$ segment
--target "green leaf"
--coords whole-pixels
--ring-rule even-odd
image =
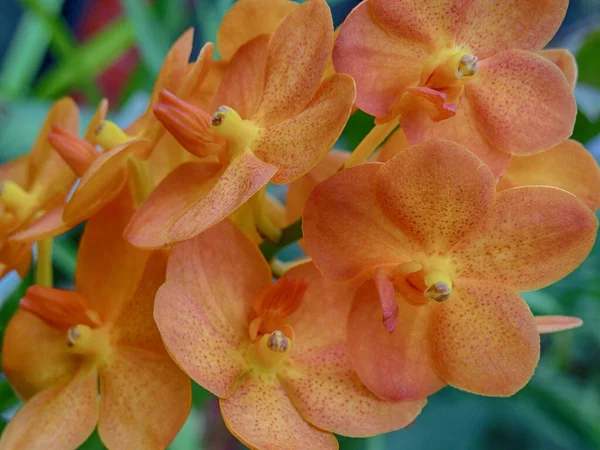
[[[0,74],[1,95],[6,98],[14,99],[27,95],[42,63],[48,47],[52,31],[49,29],[46,21],[33,12],[26,11],[23,15],[5,56]],[[50,15],[54,17],[60,13],[65,0],[37,0],[38,5]]]
[[[0,382],[0,412],[4,412],[18,405],[20,401],[16,394],[6,379],[3,376]]]
[[[55,238],[53,248],[53,261],[55,268],[59,271],[69,280],[73,280],[76,267],[77,245],[67,237],[63,235]]]
[[[124,53],[131,48],[135,41],[134,28],[128,20],[122,18],[113,22],[107,27],[95,35],[75,50],[71,57],[59,63],[57,67],[50,71],[40,79],[33,93],[40,98],[54,98],[74,87],[81,87],[108,67]]]
[[[600,28],[590,34],[587,38],[577,54],[578,72],[578,81],[586,83],[594,86],[600,88],[600,59],[598,55],[600,54]]]
[[[261,243],[259,247],[265,258],[269,261],[281,250],[299,240],[302,238],[302,219],[298,220],[282,230],[282,235],[280,240],[276,243],[265,241]]]
[[[170,40],[165,30],[162,25],[153,14],[152,9],[144,2],[140,0],[121,0],[126,15],[130,20],[133,25],[137,42],[140,48],[142,57],[151,72],[155,76],[158,74],[165,56],[170,48]]]
[[[215,399],[216,397],[208,391],[196,383],[192,381],[192,403],[195,409],[203,409],[206,405],[211,399]]]

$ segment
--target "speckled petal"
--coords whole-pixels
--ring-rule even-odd
[[[252,449],[269,450],[294,450],[305,447],[310,442],[310,449],[321,450],[338,450],[337,441],[333,435],[315,428],[305,421],[293,405],[278,379],[274,374],[251,373],[247,375],[238,382],[234,393],[230,398],[220,400],[221,411],[226,425],[230,432],[234,435],[244,444]]]
[[[268,46],[265,85],[261,103],[252,119],[262,124],[274,123],[294,116],[304,109],[317,91],[333,48],[333,24],[330,10],[325,0],[310,0],[293,9],[274,31]]]
[[[271,35],[283,19],[296,7],[297,3],[287,0],[238,0],[224,16],[217,32],[217,47],[223,59],[230,59],[239,48],[256,37],[263,35]]]
[[[189,378],[176,365],[163,349],[163,354],[130,348],[126,346],[116,348],[110,362],[100,373],[100,412],[98,424],[98,432],[103,442],[108,448],[118,450],[141,449],[165,449],[171,443],[187,419],[191,406],[191,387]],[[148,317],[152,319],[151,312]]]
[[[557,188],[541,186],[511,188],[497,194],[495,205],[477,227],[452,250],[452,261],[456,268],[454,278],[486,280],[521,291],[540,289],[564,277],[580,265],[590,252],[596,236],[598,221],[592,212],[572,194]]]
[[[482,395],[495,396],[509,396],[522,389],[532,376],[539,359],[540,351],[539,334],[532,314],[524,300],[514,291],[500,284],[470,281],[455,284],[451,297],[447,302],[435,306],[429,329],[432,357],[439,375],[453,386],[466,391]]]
[[[327,276],[339,280],[354,278],[362,273],[373,273],[378,266],[398,264],[410,260],[410,241],[391,223],[378,206],[375,190],[375,176],[383,165],[379,163],[366,163],[344,170],[314,188],[308,198],[304,212],[303,229],[306,249],[319,269]]]
[[[39,449],[49,449],[53,450],[78,448],[89,436],[93,431],[96,425],[98,415],[97,386],[97,374],[95,369],[84,367],[79,370],[71,380],[59,383],[41,392],[28,401],[17,413],[3,431],[0,441],[0,447],[4,450]]]
[[[499,183],[497,189],[502,190],[517,186],[544,185],[558,187],[570,192],[575,195],[594,211],[600,209],[600,169],[594,157],[579,143],[573,140],[568,140],[549,150],[535,155],[522,157],[513,156],[509,166]]]
[[[353,365],[363,383],[379,397],[393,401],[404,401],[424,399],[442,388],[446,384],[435,372],[433,358],[430,354],[427,327],[430,321],[431,305],[419,306],[412,306],[401,298],[398,299],[398,316],[396,329],[391,333],[387,331],[382,323],[382,312],[378,292],[373,282],[368,282],[357,291],[348,319],[348,352]]]
[[[335,74],[325,80],[321,84],[315,96],[302,112],[290,118],[265,127],[258,141],[255,145],[255,152],[258,157],[266,162],[277,166],[278,170],[272,181],[278,184],[287,184],[299,178],[319,163],[331,149],[344,129],[351,112],[355,96],[355,87],[352,78],[344,74]]]
[[[362,110],[374,116],[385,116],[389,114],[407,87],[418,83],[423,69],[423,64],[431,49],[422,46],[412,40],[412,36],[395,36],[388,31],[375,19],[370,11],[371,2],[363,1],[347,17],[336,40],[333,56],[333,64],[337,72],[350,74],[355,80],[357,88],[356,105]]]
[[[165,246],[169,241],[168,232],[172,225],[189,209],[203,197],[216,182],[215,176],[220,166],[216,163],[204,163],[190,162],[181,165],[172,171],[163,182],[158,185],[136,211],[130,221],[125,230],[124,236],[134,245],[141,248],[159,248]]]
[[[495,184],[491,172],[475,155],[462,146],[449,141],[436,140],[425,142],[405,150],[383,165],[376,177],[377,198],[382,209],[388,218],[409,238],[428,251],[438,251],[442,254],[454,245],[486,214],[494,196]]]
[[[232,213],[251,197],[267,184],[277,171],[276,167],[259,159],[249,150],[234,156],[219,174],[216,183],[210,186],[210,190],[203,195],[201,199],[186,210],[177,220],[169,230],[167,243],[174,243],[191,238],[203,232],[224,219]]]
[[[497,1],[481,0],[474,0],[465,8],[458,25],[455,38],[458,45],[466,48],[481,59],[486,58],[501,51],[511,49],[537,50],[545,46],[555,34],[564,19],[567,10],[568,0],[501,0]]]
[[[483,135],[496,147],[514,155],[525,155],[532,154],[548,149],[569,138],[573,130],[577,109],[572,89],[566,78],[557,66],[548,60],[536,54],[519,50],[509,50],[497,54],[490,58],[480,62],[478,75],[465,87],[465,93],[471,104],[475,119]]]
[[[285,275],[310,281],[302,305],[288,320],[294,330],[295,336],[291,365],[284,368],[280,375],[280,379],[292,402],[304,418],[317,427],[347,436],[368,436],[383,433],[403,427],[412,422],[426,402],[393,403],[379,399],[364,386],[351,366],[346,349],[346,321],[355,289],[349,283],[336,283],[324,277],[311,262],[290,269]]]

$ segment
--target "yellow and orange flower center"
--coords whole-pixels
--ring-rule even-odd
[[[0,198],[2,217],[1,223],[3,227],[9,228],[13,228],[19,225],[31,217],[35,213],[39,203],[40,192],[37,190],[27,191],[13,181],[6,180],[0,183]]]
[[[95,131],[95,135],[96,143],[105,149],[108,150],[124,144],[134,139],[134,136],[130,136],[126,133],[117,125],[113,122],[105,120],[99,124]]]
[[[87,325],[79,324],[67,329],[66,344],[70,353],[86,357],[90,361],[101,367],[105,364],[110,355],[110,347],[108,334],[104,328],[92,328]]]
[[[419,263],[413,261],[399,265],[394,274],[393,282],[396,290],[407,302],[415,305],[424,304],[431,300],[438,302],[445,302],[451,297],[452,289],[452,282],[449,275],[445,271],[436,269],[425,268]]]
[[[249,326],[249,335],[251,342],[249,349],[249,356],[251,364],[264,371],[276,371],[290,353],[295,336],[293,328],[288,323],[289,316],[295,312],[302,303],[308,284],[305,280],[296,279],[288,276],[284,276],[263,290],[253,304],[254,317]]]
[[[443,52],[432,58],[430,62],[426,65],[423,71],[420,85],[426,87],[445,93],[449,102],[455,102],[463,91],[464,87],[464,83],[477,74],[479,69],[479,62],[477,56],[461,51],[454,50]]]
[[[252,150],[259,136],[260,128],[256,124],[249,120],[243,120],[240,116],[234,109],[227,106],[220,106],[211,118],[211,128],[214,133],[224,139],[228,145],[230,156],[245,151]]]

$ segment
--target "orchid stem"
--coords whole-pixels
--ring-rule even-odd
[[[259,247],[266,260],[270,262],[278,252],[289,245],[290,245],[302,238],[302,219],[299,219],[282,230],[282,234],[280,240],[276,243],[268,241],[263,242]]]
[[[383,124],[376,124],[355,149],[345,163],[344,168],[348,168],[366,161],[383,141],[392,133],[398,124],[398,118],[389,121]]]
[[[44,239],[37,242],[37,253],[36,272],[35,283],[40,286],[53,287],[52,246],[53,241],[52,237],[47,239]]]

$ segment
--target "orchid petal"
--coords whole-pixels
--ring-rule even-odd
[[[540,55],[556,64],[563,73],[572,89],[574,89],[577,81],[578,71],[576,59],[570,51],[566,49],[544,49],[539,52]]]
[[[568,316],[536,316],[534,317],[538,332],[541,334],[552,333],[573,329],[582,326],[583,322],[580,318]]]

